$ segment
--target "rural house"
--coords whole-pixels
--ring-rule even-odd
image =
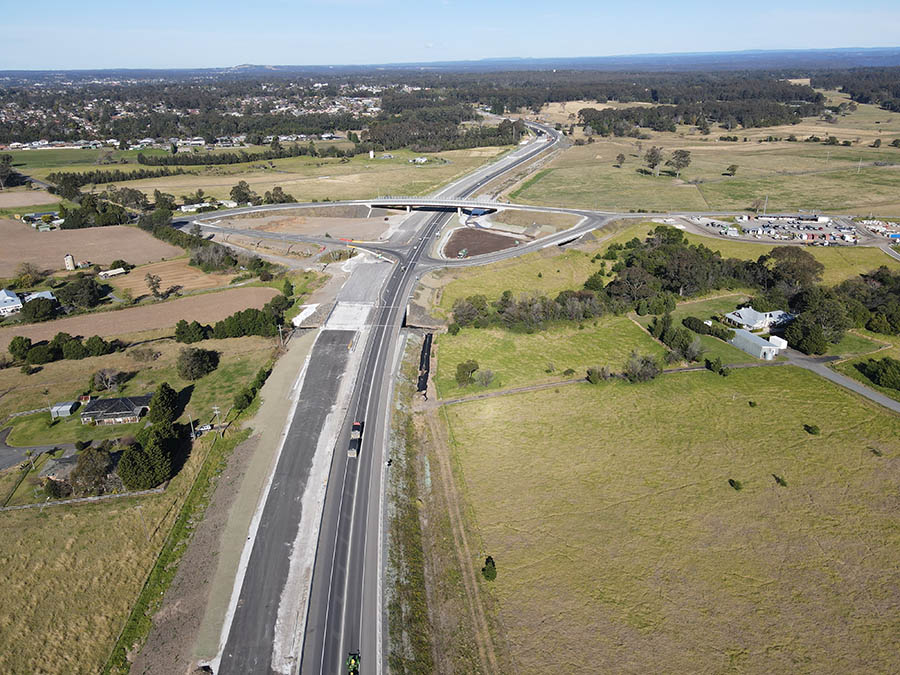
[[[87,404],[80,414],[82,424],[88,424],[92,423],[100,425],[137,423],[149,410],[149,405],[152,395],[142,395],[142,396],[102,399],[97,399]]]
[[[750,331],[769,330],[774,327],[778,327],[791,321],[794,317],[790,314],[781,310],[769,312],[760,312],[754,309],[750,306],[733,311],[724,315],[726,322],[738,328]]]
[[[7,316],[19,312],[22,308],[23,304],[16,293],[6,289],[2,289],[0,292],[0,316]]]

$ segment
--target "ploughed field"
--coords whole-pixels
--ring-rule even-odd
[[[14,275],[18,266],[26,262],[35,264],[42,270],[64,270],[64,257],[68,252],[78,261],[89,261],[94,264],[107,265],[114,260],[121,259],[136,265],[167,258],[183,255],[182,250],[161,241],[135,227],[117,226],[41,232],[22,222],[0,219],[0,236],[4,242],[0,249],[0,276],[7,277]]]
[[[521,242],[522,238],[499,234],[481,229],[469,228],[459,228],[450,236],[443,249],[444,256],[448,258],[469,257],[500,251],[515,246],[517,241]],[[458,256],[463,250],[467,252],[462,256]]]
[[[173,327],[181,318],[190,321],[196,320],[202,323],[214,323],[240,310],[250,307],[261,307],[279,293],[275,289],[267,287],[241,287],[220,292],[181,298],[175,300],[115,311],[110,311],[81,315],[41,323],[7,327],[0,329],[0,349],[5,350],[13,337],[19,335],[31,338],[33,342],[50,339],[60,331],[75,335],[87,336],[98,335],[105,337],[160,328]]]

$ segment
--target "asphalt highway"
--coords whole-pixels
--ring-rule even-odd
[[[411,243],[399,250],[392,249],[399,261],[383,289],[351,406],[354,419],[365,423],[361,448],[358,458],[346,458],[346,435],[342,435],[335,450],[322,521],[310,596],[300,672],[305,673],[341,673],[349,651],[360,651],[362,672],[381,672],[380,651],[380,547],[382,508],[381,504],[384,451],[388,434],[390,394],[395,365],[394,361],[407,302],[419,276],[432,265],[419,263],[427,259],[427,252],[452,213],[438,212],[427,217]],[[468,196],[507,171],[547,150],[551,143],[542,143],[540,148],[520,150],[496,166],[478,172],[442,191],[456,197]]]
[[[300,671],[304,673],[342,673],[348,651],[362,652],[362,673],[380,672],[381,604],[380,599],[383,453],[388,433],[390,393],[400,332],[407,302],[420,274],[433,266],[426,254],[452,212],[414,213],[416,228],[408,240],[397,245],[368,244],[364,247],[396,260],[364,333],[365,350],[351,396],[349,418],[335,440],[327,485],[303,634],[295,636],[302,649],[286,648],[291,654],[302,653],[299,665],[284,657],[286,646],[278,644],[280,607],[288,593],[296,593],[289,581],[301,517],[302,495],[325,421],[334,408],[340,384],[348,366],[348,345],[361,336],[355,331],[323,330],[314,346],[287,437],[277,463],[252,542],[248,537],[249,558],[236,592],[237,601],[226,624],[226,634],[216,673],[238,674]],[[553,147],[560,137],[547,128],[553,142],[538,141],[515,150],[496,163],[476,171],[434,195],[438,198],[469,196],[499,176]],[[348,458],[349,426],[355,418],[366,423],[358,458]],[[208,231],[245,232],[198,220]],[[335,244],[333,240],[279,235],[297,240]],[[252,236],[260,237],[260,231],[247,231]]]

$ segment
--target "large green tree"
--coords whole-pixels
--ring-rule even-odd
[[[151,423],[157,423],[170,424],[174,422],[177,414],[178,402],[178,393],[166,382],[162,382],[157,388],[151,399],[149,412],[147,417]]]

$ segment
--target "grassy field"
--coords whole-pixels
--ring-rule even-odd
[[[818,209],[832,211],[900,215],[900,170],[895,166],[873,166],[877,162],[900,164],[900,150],[888,146],[893,138],[900,137],[900,114],[888,112],[871,105],[860,105],[857,111],[839,119],[837,125],[810,118],[795,126],[729,131],[716,129],[707,137],[688,127],[679,127],[676,132],[650,133],[651,139],[638,142],[631,139],[594,137],[594,143],[570,148],[549,164],[546,171],[512,190],[515,200],[526,203],[623,210],[643,208],[650,210],[746,210],[753,200],[768,195],[771,210]],[[652,145],[662,146],[668,155],[677,148],[690,150],[693,162],[677,179],[664,168],[659,178],[641,174],[642,154]],[[762,142],[767,136],[786,138],[793,133],[801,141],[811,135],[832,136],[852,142],[850,147],[798,142]],[[737,134],[742,142],[718,142],[719,135]],[[731,163],[739,166],[735,177],[722,175]],[[618,153],[627,156],[622,167],[615,166]],[[877,137],[883,142],[880,148],[869,147]],[[583,137],[579,128],[575,138]]]
[[[498,607],[507,642],[519,672],[570,672],[584,669],[585,658],[596,672],[892,672],[897,668],[900,573],[895,560],[900,540],[894,517],[900,466],[900,419],[804,371],[783,367],[737,370],[725,379],[706,372],[664,376],[647,385],[579,385],[467,403],[447,408],[454,443],[457,475],[474,526],[472,566],[481,567],[485,554],[497,561],[497,579],[481,585]],[[819,424],[821,435],[808,435],[803,424]],[[741,482],[740,492],[729,486],[728,479]],[[772,474],[787,482],[779,487]]]
[[[855,350],[842,352],[842,356],[851,357],[832,365],[834,369],[896,400],[900,400],[900,391],[893,389],[876,385],[857,368],[858,364],[865,363],[869,358],[880,359],[886,357],[900,360],[900,336],[890,336],[873,333],[865,330],[856,330],[845,337],[844,342],[850,341],[857,346]],[[867,346],[864,342],[868,342],[872,346]]]
[[[401,195],[416,195],[431,192],[440,185],[465,174],[506,151],[507,147],[490,147],[434,153],[415,153],[405,150],[392,151],[393,159],[369,159],[367,155],[360,155],[351,159],[300,157],[226,165],[181,167],[190,173],[168,177],[122,182],[118,186],[139,189],[151,195],[155,189],[178,196],[202,189],[206,195],[222,199],[228,198],[231,188],[241,179],[260,195],[278,185],[301,201],[355,199],[388,194]],[[104,168],[95,163],[100,151],[64,150],[14,152],[13,164],[40,179],[57,170],[80,171]],[[136,169],[136,152],[116,152],[113,156],[126,158],[130,163],[126,166],[111,164],[109,168]],[[431,161],[424,165],[409,164],[410,158],[426,155]]]
[[[159,358],[148,363],[138,362],[126,352],[74,361],[64,360],[44,365],[38,373],[26,376],[17,369],[3,370],[4,394],[0,399],[0,419],[13,412],[50,405],[58,401],[71,400],[86,390],[91,374],[103,367],[134,374],[123,386],[119,395],[139,395],[153,392],[160,382],[166,381],[179,392],[190,393],[190,400],[181,419],[186,422],[189,413],[198,424],[213,420],[212,405],[218,405],[225,412],[231,405],[234,394],[251,381],[260,367],[271,357],[275,343],[271,338],[245,337],[232,339],[204,341],[200,346],[220,352],[220,364],[216,371],[193,383],[187,382],[178,376],[175,365],[179,351],[185,346],[168,339],[151,342],[143,346],[160,353]],[[15,419],[8,441],[11,445],[46,445],[81,440],[110,438],[133,434],[140,425],[87,426],[81,424],[77,414],[68,419],[52,424],[47,412]]]
[[[469,359],[476,359],[482,371],[489,369],[494,372],[495,378],[490,389],[507,388],[585,376],[588,367],[604,365],[615,371],[620,371],[632,350],[636,349],[643,353],[663,356],[663,348],[626,316],[608,316],[595,320],[585,321],[581,330],[575,325],[560,325],[534,334],[514,333],[499,328],[487,329],[465,328],[457,335],[441,334],[437,341],[438,356],[435,382],[441,398],[464,395],[483,390],[474,384],[460,389],[455,380],[456,364]],[[574,370],[575,374],[563,375],[566,369]]]
[[[490,299],[497,299],[504,290],[512,290],[515,294],[532,292],[553,295],[565,289],[580,288],[589,275],[599,267],[591,261],[591,255],[579,250],[570,250],[558,255],[556,250],[547,250],[529,254],[504,262],[458,271],[441,272],[440,280],[452,279],[442,288],[437,311],[449,315],[455,300],[476,294],[483,294]]]
[[[0,673],[59,673],[86,674],[99,672],[108,656],[185,497],[199,471],[205,454],[207,440],[198,442],[183,468],[163,494],[84,505],[13,511],[0,514],[0,568],[4,581],[0,590]]]

